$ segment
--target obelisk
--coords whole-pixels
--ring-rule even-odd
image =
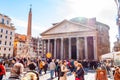
[[[31,9],[32,5],[30,5],[30,10],[28,16],[28,21],[27,34],[27,43],[26,41],[27,48],[27,50],[26,54],[27,52],[26,56],[29,57],[27,56],[31,57],[32,57],[32,56],[34,52],[33,53],[32,40],[32,7]]]
[[[32,7],[31,9],[32,5],[30,5],[30,9],[28,17],[28,21],[27,34],[27,40],[28,42],[31,41],[31,37],[32,31],[31,32],[32,26]]]

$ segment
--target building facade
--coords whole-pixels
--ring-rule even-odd
[[[42,57],[43,56],[42,51],[42,39],[38,37],[37,38],[33,37],[32,38],[33,50],[37,55],[35,56],[39,56]]]
[[[25,57],[27,52],[27,43],[26,45],[27,40],[27,36],[22,34],[15,33],[14,47],[14,56],[23,57]],[[42,56],[42,43],[41,38],[38,38],[32,37],[31,42],[31,48],[33,48],[33,52],[38,55],[35,56]]]
[[[16,56],[21,55],[21,53],[25,53],[25,49],[26,43],[27,38],[26,35],[19,34],[15,33],[14,46],[13,56],[15,57]]]
[[[8,16],[1,14],[0,15],[0,56],[4,56],[5,57],[14,55],[13,54],[13,46],[14,38],[15,28],[11,22],[11,20]]]
[[[85,60],[83,59],[92,60],[98,60],[101,55],[109,52],[110,50],[109,33],[109,26],[107,25],[96,21],[96,18],[87,19],[87,18],[78,17],[70,20],[63,20],[62,22],[54,24],[52,27],[41,34],[43,42],[43,54],[44,52],[49,53],[47,52],[51,53],[53,58],[62,59],[72,59]]]

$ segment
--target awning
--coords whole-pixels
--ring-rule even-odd
[[[120,52],[110,52],[112,53],[108,53],[101,56],[101,58],[102,60],[107,59],[119,59],[120,57]]]

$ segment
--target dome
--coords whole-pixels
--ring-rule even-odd
[[[84,17],[77,17],[70,19],[70,21],[78,23],[85,24],[87,23],[88,19]]]

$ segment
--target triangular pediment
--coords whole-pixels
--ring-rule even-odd
[[[85,31],[90,31],[95,29],[95,27],[84,25],[76,23],[69,21],[65,20],[55,25],[41,34],[41,35],[52,34],[66,33],[78,32]]]

